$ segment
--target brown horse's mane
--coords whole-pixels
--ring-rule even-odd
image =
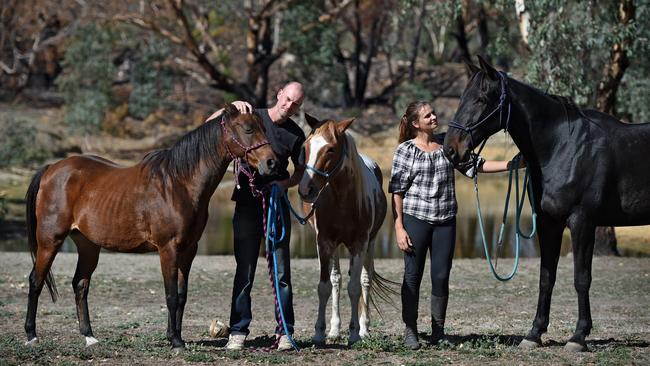
[[[210,169],[218,169],[221,164],[221,157],[216,147],[221,138],[220,119],[214,119],[201,125],[183,136],[172,146],[168,148],[154,150],[147,153],[143,158],[140,164],[144,168],[148,168],[151,176],[168,177],[174,180],[180,180],[189,178],[197,165],[202,162],[207,164]]]

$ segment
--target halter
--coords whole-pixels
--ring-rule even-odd
[[[314,167],[307,164],[305,164],[305,168],[308,170],[312,171],[315,173],[328,179],[337,172],[342,165],[345,157],[347,154],[347,142],[346,140],[343,144],[341,156],[335,166],[328,172],[323,171],[319,170]]]
[[[246,168],[242,163],[242,158],[236,157],[224,142],[224,147],[234,162],[233,172],[235,181],[235,185],[239,188],[238,176],[240,172],[244,173],[248,178],[251,189],[254,196],[258,196],[264,193],[262,190],[256,189],[254,183],[255,171],[252,170],[248,164],[248,153],[264,145],[270,144],[268,140],[265,139],[259,143],[248,146],[243,145],[231,131],[225,127],[225,118],[222,116],[220,124],[222,129],[238,146],[244,150],[244,156],[246,159]]]
[[[311,208],[309,212],[306,216],[302,217],[291,207],[290,203],[287,198],[287,202],[292,213],[300,223],[301,225],[305,225],[306,223],[311,217],[315,213],[316,203],[321,193],[329,184],[329,178],[339,171],[347,154],[347,140],[343,144],[342,151],[341,155],[338,161],[332,169],[328,172],[322,171],[312,166],[305,164],[305,169],[312,171],[317,174],[324,177],[327,180],[325,185],[320,189],[314,200],[311,204]]]
[[[473,131],[490,119],[498,110],[499,112],[499,124],[500,128],[507,132],[509,126],[511,107],[510,101],[508,101],[506,120],[503,119],[503,111],[507,97],[507,92],[506,83],[507,77],[505,73],[501,71],[498,72],[501,87],[501,91],[498,105],[488,115],[472,126],[465,126],[453,120],[449,122],[449,128],[455,128],[469,134],[470,138],[471,147],[473,150],[476,146],[474,142]],[[483,140],[478,152],[479,153],[474,154],[474,165],[478,164],[478,156],[486,144],[487,138]]]

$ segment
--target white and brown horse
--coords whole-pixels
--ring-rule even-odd
[[[340,328],[339,297],[341,277],[337,247],[343,243],[350,252],[350,261],[348,291],[351,303],[351,316],[348,343],[352,344],[368,334],[371,292],[384,300],[390,291],[389,282],[375,273],[373,264],[374,240],[384,220],[387,209],[386,197],[382,188],[382,172],[374,161],[358,153],[353,138],[345,132],[354,119],[349,119],[338,122],[330,120],[321,122],[307,115],[306,119],[312,130],[304,145],[302,153],[306,169],[299,186],[299,192],[306,212],[314,211],[309,221],[316,232],[320,269],[320,281],[318,286],[319,306],[313,342],[321,345],[325,343],[325,309],[331,293],[333,298],[329,338],[338,338]]]

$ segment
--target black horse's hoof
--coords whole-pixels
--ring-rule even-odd
[[[568,342],[567,342],[564,348],[566,351],[573,352],[583,352],[587,351],[587,347],[586,344],[582,344],[577,342],[570,341]]]
[[[519,347],[519,348],[526,349],[533,349],[541,347],[541,340],[539,341],[540,342],[526,339],[524,339],[520,342]]]
[[[35,337],[26,341],[24,345],[30,347],[36,346],[39,342],[39,341],[38,337]]]

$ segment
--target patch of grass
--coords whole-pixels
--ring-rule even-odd
[[[136,321],[131,321],[133,322],[129,322],[118,325],[116,328],[120,330],[135,329],[139,328],[141,324]]]
[[[356,364],[366,364],[370,363],[370,361],[374,360],[380,355],[376,352],[360,352],[354,357],[355,363]]]
[[[22,341],[10,336],[2,336],[0,339],[0,359],[12,359],[18,361],[19,364],[26,363],[23,361],[36,361],[43,360],[50,353],[56,349],[56,345],[51,341],[40,341],[37,345],[31,346],[25,346]]]
[[[188,362],[214,362],[215,358],[211,355],[209,353],[203,352],[199,352],[191,351],[188,353],[184,354],[184,360]]]
[[[595,357],[595,364],[602,365],[626,365],[631,364],[633,360],[631,354],[630,349],[623,347],[616,347],[613,349],[608,349],[596,352]]]
[[[389,336],[385,335],[381,335],[374,333],[353,345],[351,349],[359,351],[362,350],[390,352],[394,352],[403,350],[401,342],[395,343]]]
[[[291,356],[274,352],[269,353],[250,353],[246,358],[249,362],[264,364],[286,364],[290,362],[293,358]]]
[[[127,349],[131,351],[136,351],[141,354],[147,356],[159,356],[162,354],[169,352],[169,343],[167,340],[165,335],[161,333],[140,333],[132,335],[121,333],[109,337],[104,341],[102,341],[102,345],[105,349],[113,351],[119,351],[123,349]]]
[[[405,363],[405,366],[434,366],[443,365],[444,363],[438,360],[431,359],[427,359],[427,360],[413,362],[409,362]]]
[[[225,357],[232,360],[237,360],[242,358],[243,356],[241,351],[231,350],[227,350],[224,354]]]
[[[501,357],[503,353],[502,351],[505,346],[500,343],[498,336],[491,337],[489,336],[482,336],[477,338],[466,341],[457,346],[456,349],[463,354],[474,355],[495,358]]]

